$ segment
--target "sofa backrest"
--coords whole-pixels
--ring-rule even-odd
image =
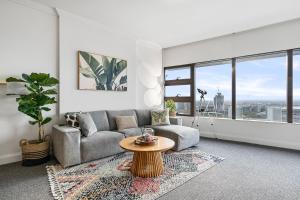
[[[106,131],[110,130],[110,127],[106,111],[91,111],[93,112],[89,112],[96,126],[98,131]]]
[[[135,109],[131,109],[129,110],[111,110],[103,111],[105,110],[95,111],[91,111],[89,112],[96,126],[98,131],[102,131],[117,130],[117,126],[115,120],[116,116],[134,116],[136,119],[139,127],[141,127],[147,125],[151,125],[151,110],[147,109],[141,109],[133,110]]]
[[[110,130],[117,130],[116,120],[115,122],[116,115],[117,116],[134,116],[137,120],[138,122],[138,120],[135,110],[108,110],[110,111],[106,111],[107,115],[110,128]]]
[[[139,109],[135,110],[135,111],[137,115],[137,119],[138,125],[140,127],[147,125],[151,125],[151,110],[147,109]]]

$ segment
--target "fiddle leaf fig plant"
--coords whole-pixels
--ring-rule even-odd
[[[33,119],[28,122],[32,125],[37,124],[39,129],[39,137],[37,141],[42,142],[44,138],[44,125],[51,121],[51,117],[44,117],[43,113],[51,110],[48,105],[57,103],[55,97],[50,97],[57,94],[56,85],[60,82],[55,78],[50,76],[50,74],[42,73],[31,73],[30,75],[26,74],[22,74],[22,79],[14,78],[15,77],[10,77],[5,80],[8,82],[23,82],[29,94],[24,95],[20,95],[16,100],[18,104],[18,110],[23,113],[29,116]]]
[[[165,102],[165,107],[169,109],[170,112],[176,112],[176,106],[174,100],[170,99]]]

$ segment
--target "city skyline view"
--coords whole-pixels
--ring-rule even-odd
[[[236,66],[236,84],[237,118],[248,119],[263,119],[273,121],[286,121],[286,115],[287,77],[287,54],[280,53],[269,56],[257,57],[252,57],[245,59],[237,59]],[[232,68],[230,60],[227,62],[206,65],[201,63],[195,67],[195,94],[196,98],[195,107],[199,110],[200,100],[200,95],[196,89],[198,88],[207,91],[205,97],[206,103],[210,103],[207,111],[210,112],[217,110],[220,117],[231,117],[231,85]],[[298,51],[294,56],[293,67],[293,72],[294,80],[293,84],[294,112],[294,119],[300,123],[300,113],[298,109],[300,105],[300,56]],[[166,86],[165,93],[165,97],[180,96],[190,96],[190,85],[178,85],[176,86]],[[166,80],[182,79],[186,79],[190,78],[190,68],[183,68],[179,70],[168,70],[166,74]],[[219,99],[215,99],[219,92]],[[180,103],[182,113],[184,109]],[[219,110],[220,105],[224,111]]]

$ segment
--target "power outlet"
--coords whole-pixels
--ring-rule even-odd
[[[214,120],[212,119],[209,120],[211,126],[214,126]]]

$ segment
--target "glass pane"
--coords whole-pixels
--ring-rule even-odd
[[[294,101],[293,102],[293,121],[296,123],[300,123],[300,50],[296,50],[295,52],[294,50],[293,67],[293,83],[294,87],[293,94]]]
[[[199,111],[200,107],[204,111],[202,116],[210,116],[224,118],[231,118],[231,110],[232,105],[231,100],[232,95],[231,94],[231,81],[232,67],[230,61],[222,62],[209,63],[206,65],[205,63],[197,64],[196,71],[196,91],[195,89],[196,97],[196,111]],[[204,97],[205,102],[201,104],[201,95],[198,89],[208,92]]]
[[[177,114],[188,115],[192,114],[191,113],[191,103],[189,102],[175,102],[176,106],[176,108]]]
[[[190,79],[190,67],[181,67],[183,68],[179,68],[167,69],[165,71],[165,80],[177,80],[186,79]]]
[[[165,86],[165,97],[177,97],[175,96],[182,97],[189,97],[190,95],[190,85],[175,85],[173,86]]]
[[[236,97],[237,101],[236,110],[236,115],[237,119],[244,119],[268,121],[273,121],[286,122],[287,118],[286,109],[286,96],[287,58],[286,53],[282,53],[278,54],[275,54],[251,57],[244,59],[238,59],[236,66]]]

